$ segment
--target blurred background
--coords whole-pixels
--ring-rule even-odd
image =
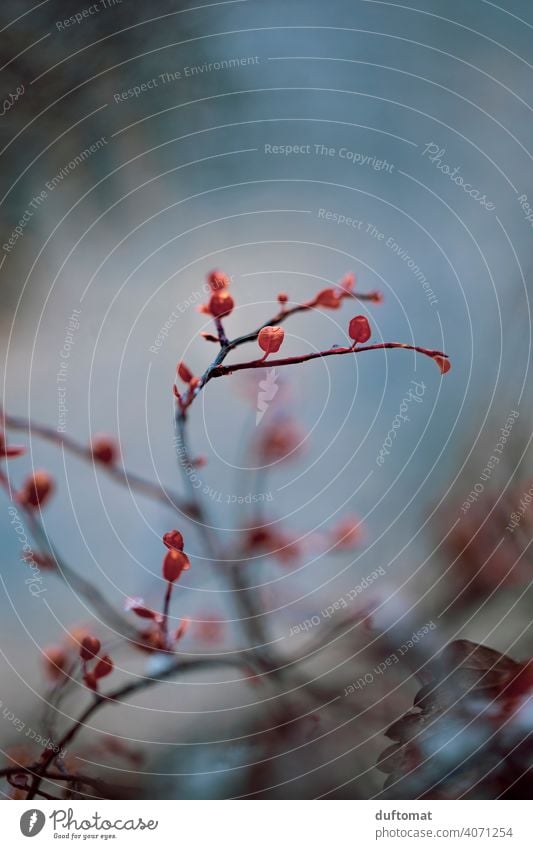
[[[378,0],[175,2],[24,3],[4,0],[1,10],[1,287],[2,405],[7,412],[51,427],[58,445],[27,432],[9,435],[30,447],[26,456],[7,464],[15,488],[32,468],[47,468],[54,476],[57,492],[42,513],[43,528],[75,571],[92,581],[119,611],[130,595],[161,604],[161,534],[175,526],[183,531],[192,565],[174,597],[173,616],[192,620],[179,649],[187,657],[251,648],[228,574],[232,559],[210,562],[201,527],[61,449],[62,435],[86,444],[99,431],[117,436],[126,468],[173,491],[185,491],[176,458],[171,387],[179,359],[200,375],[213,357],[214,346],[198,334],[213,327],[197,307],[206,300],[206,273],[219,266],[231,276],[235,310],[225,323],[230,338],[250,331],[277,313],[279,291],[299,304],[353,271],[358,292],[381,291],[383,303],[362,302],[296,316],[285,324],[287,356],[345,344],[348,322],[356,312],[368,315],[375,341],[398,341],[446,351],[453,365],[443,378],[430,359],[396,350],[322,360],[277,371],[275,396],[256,425],[261,372],[247,372],[211,382],[190,412],[192,454],[208,458],[194,477],[225,551],[238,547],[249,524],[267,526],[294,544],[289,556],[250,556],[245,572],[279,663],[307,653],[279,694],[268,697],[228,668],[155,686],[124,707],[97,714],[76,750],[85,767],[148,797],[368,798],[380,792],[384,776],[373,767],[386,742],[382,731],[412,704],[416,664],[459,635],[518,657],[532,656],[528,503],[516,532],[506,529],[531,484],[530,288],[533,224],[531,7],[527,0],[429,0],[403,4]],[[84,700],[78,686],[54,709],[41,653],[50,645],[65,645],[76,626],[102,632],[105,625],[73,587],[44,571],[41,595],[32,596],[5,494],[0,505],[3,613],[0,624],[0,742],[4,751],[32,743],[18,727],[42,728],[44,715],[63,728]],[[131,657],[116,647],[117,679],[156,669],[154,657]],[[429,622],[430,632],[384,674],[375,668]],[[260,447],[279,431],[291,434],[288,449],[266,464]],[[327,550],[341,521],[355,524],[350,544]],[[257,356],[254,343],[231,356],[233,362]],[[348,694],[344,690],[366,674],[373,682]],[[108,735],[123,742],[128,754],[113,750]],[[311,681],[319,690],[307,697],[304,685]]]

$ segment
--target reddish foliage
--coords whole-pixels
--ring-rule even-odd
[[[210,287],[213,292],[220,291],[226,289],[230,284],[230,279],[227,274],[220,270],[215,270],[210,272],[208,276],[208,283]]]
[[[266,354],[279,352],[284,339],[284,330],[280,327],[267,326],[261,329],[258,335],[258,342],[259,346]]]
[[[171,548],[165,556],[163,563],[162,573],[165,580],[172,583],[179,579],[182,573],[190,568],[190,563],[186,554],[182,551]]]
[[[99,652],[101,648],[101,643],[99,639],[90,635],[86,635],[82,640],[80,647],[80,658],[85,661],[93,659]]]
[[[356,343],[365,343],[371,338],[371,331],[369,323],[366,317],[361,315],[355,316],[357,317],[352,318],[349,324],[349,337]]]
[[[311,303],[312,305],[332,309],[338,309],[341,305],[341,299],[336,291],[332,288],[325,288],[319,292]]]
[[[190,370],[183,361],[179,361],[177,368],[177,373],[181,380],[186,384],[190,384],[194,377],[193,373]]]
[[[232,311],[234,307],[234,302],[232,296],[224,290],[222,291],[218,291],[213,293],[209,301],[208,308],[208,312],[215,318],[220,318],[227,317]]]
[[[22,505],[31,508],[35,508],[42,507],[50,497],[54,489],[54,483],[52,478],[46,471],[38,470],[27,478],[17,496],[17,501]]]
[[[184,542],[183,535],[178,530],[174,529],[164,534],[163,538],[163,542],[165,546],[169,549],[174,549],[178,551],[183,551],[184,546]]]
[[[394,742],[380,757],[378,767],[389,775],[386,783],[387,795],[393,798],[428,798],[443,799],[470,798],[519,798],[533,768],[532,720],[533,678],[532,662],[519,663],[507,656],[481,645],[463,639],[449,644],[435,661],[424,669],[426,685],[416,694],[413,709],[390,726],[385,734]]]
[[[297,665],[301,659],[293,656],[288,664],[264,629],[261,592],[256,603],[252,581],[248,586],[243,562],[268,555],[289,566],[300,558],[305,548],[299,537],[263,516],[259,503],[255,504],[234,547],[217,547],[209,542],[206,551],[211,561],[232,563],[229,572],[233,595],[238,597],[240,621],[251,642],[242,651],[212,652],[201,658],[176,649],[188,630],[189,620],[180,616],[180,624],[171,630],[171,609],[175,584],[190,566],[182,533],[174,528],[162,536],[166,548],[161,569],[165,583],[160,610],[150,608],[139,598],[129,598],[125,607],[144,622],[139,631],[113,608],[103,593],[61,559],[52,545],[47,546],[46,533],[34,511],[46,504],[55,486],[47,471],[36,471],[26,479],[15,499],[24,510],[30,527],[44,553],[33,558],[36,565],[61,566],[56,572],[76,586],[118,636],[122,624],[125,645],[153,654],[150,669],[163,670],[162,678],[217,663],[238,665],[241,681],[248,680],[253,686],[277,689],[272,695],[289,695],[296,689],[301,697],[311,695],[314,711],[318,695],[310,693],[308,682],[287,689],[286,669]],[[348,273],[337,286],[326,286],[308,301],[290,304],[287,293],[277,295],[278,313],[255,330],[229,340],[222,320],[231,314],[236,303],[228,291],[230,277],[216,269],[208,274],[209,300],[200,310],[214,319],[214,333],[204,332],[204,338],[220,347],[215,357],[196,377],[183,360],[178,363],[173,386],[176,430],[184,450],[179,464],[187,470],[204,464],[204,458],[190,456],[186,430],[191,406],[210,381],[242,371],[264,368],[265,358],[280,351],[285,336],[283,325],[292,316],[319,308],[340,309],[345,300],[381,301],[379,293],[355,293],[355,277]],[[43,652],[46,673],[53,682],[56,705],[67,689],[69,668],[75,684],[81,671],[84,684],[94,693],[88,706],[65,732],[60,740],[69,744],[97,708],[123,700],[155,679],[139,675],[139,680],[119,686],[104,696],[99,693],[99,682],[112,674],[115,665],[109,654],[102,654],[101,641],[85,629],[76,629],[66,646],[52,646]],[[417,783],[423,774],[424,760],[414,736],[404,728],[426,723],[426,703],[432,721],[439,721],[446,710],[440,706],[446,692],[441,661],[431,672],[437,690],[443,688],[436,703],[428,691],[417,703],[417,708],[389,729],[389,736],[396,740],[395,752],[383,759],[397,758],[390,772],[403,782],[409,780],[408,769],[416,765]],[[398,342],[382,342],[358,348],[371,338],[370,324],[365,316],[357,315],[349,323],[349,335],[353,343],[269,360],[269,373],[277,374],[277,367],[300,365],[319,358],[354,357],[363,351],[395,349],[413,350],[433,359],[443,374],[449,370],[449,359],[442,352]],[[94,435],[89,449],[69,437],[61,438],[50,427],[37,425],[37,435],[57,443],[78,457],[91,458],[105,467],[113,479],[168,504],[167,493],[156,484],[120,468],[118,444],[108,435]],[[298,452],[305,436],[291,418],[270,415],[253,444],[258,465],[274,464]],[[516,664],[507,657],[502,664],[507,687],[505,697],[500,683],[496,698],[497,710],[489,715],[499,734],[505,723],[522,713],[523,704],[533,687],[533,676],[530,664]],[[59,778],[46,773],[58,755],[44,750],[31,768],[6,775],[29,800],[46,794],[40,788],[41,782]],[[317,541],[327,550],[347,551],[360,543],[360,522],[347,516],[328,532],[302,535],[317,549]],[[188,497],[172,494],[178,512],[204,527],[206,539],[215,530],[193,484],[188,480]],[[286,704],[272,716],[278,740],[287,740],[297,716],[293,705]],[[193,630],[205,642],[219,643],[223,635],[222,622],[208,616]],[[265,356],[240,362],[226,358],[244,344],[257,342]],[[2,426],[0,430],[0,459],[19,456],[24,449],[7,445]],[[31,430],[32,423],[5,416],[5,426]],[[76,792],[85,782],[72,774],[65,785],[66,793]],[[0,481],[7,492],[13,492],[8,475],[2,471]],[[301,721],[297,734],[306,741],[310,735]],[[309,722],[317,730],[320,717],[310,713]],[[108,746],[108,751],[121,754],[121,745]],[[267,703],[278,704],[269,692]],[[181,392],[175,384],[180,381],[186,385]],[[468,694],[461,692],[460,705]],[[254,406],[258,394],[254,383]],[[326,698],[325,704],[338,701]],[[457,699],[449,707],[455,710]]]
[[[111,465],[115,463],[119,456],[119,451],[117,443],[110,436],[103,434],[99,434],[94,437],[91,443],[91,452],[94,460],[107,465]]]

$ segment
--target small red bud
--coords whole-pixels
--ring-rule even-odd
[[[184,540],[182,535],[179,531],[174,529],[164,534],[163,538],[163,542],[165,546],[169,549],[174,549],[179,551],[183,551],[184,545]]]
[[[258,342],[259,346],[266,354],[278,352],[284,340],[284,330],[280,327],[267,326],[261,329],[258,335]]]
[[[349,337],[356,343],[365,343],[371,338],[371,331],[369,323],[366,317],[360,315],[351,319],[349,326]]]
[[[38,552],[33,552],[29,558],[23,551],[21,554],[21,559],[27,562],[32,562],[36,564],[39,568],[49,570],[55,568],[55,564],[51,557],[45,554]]]
[[[174,582],[180,578],[182,572],[190,568],[190,563],[187,555],[182,552],[172,548],[168,552],[165,557],[163,563],[162,572],[164,579],[170,583]]]
[[[42,507],[52,492],[54,487],[53,481],[50,475],[45,471],[38,470],[27,478],[22,488],[17,495],[17,499],[19,503],[25,506],[33,508]]]
[[[183,382],[188,384],[192,381],[194,376],[190,370],[183,361],[179,361],[177,368],[177,373]]]
[[[234,302],[232,297],[224,290],[220,291],[214,292],[210,299],[208,307],[209,313],[216,318],[222,318],[229,315],[232,311],[234,307]]]
[[[200,455],[190,461],[193,468],[203,468],[208,462],[208,458],[204,455]]]
[[[113,662],[109,656],[105,655],[104,657],[99,660],[94,669],[93,672],[94,677],[98,680],[99,679],[107,676],[112,672],[114,667]]]
[[[277,298],[278,302],[282,305],[285,305],[288,301],[289,299],[287,294],[282,292],[278,294]]]
[[[101,434],[94,437],[91,443],[91,452],[94,460],[110,466],[115,463],[118,458],[119,453],[117,444],[111,437]]]
[[[143,599],[139,598],[130,598],[126,600],[125,609],[134,613],[141,618],[149,619],[159,623],[163,620],[161,614],[156,612],[145,606]]]
[[[230,280],[229,276],[220,270],[214,270],[207,276],[208,283],[210,287],[213,292],[220,291],[226,289],[230,284]]]
[[[91,635],[87,635],[81,640],[80,651],[80,658],[84,661],[90,660],[97,655],[101,648],[101,643],[99,639]]]

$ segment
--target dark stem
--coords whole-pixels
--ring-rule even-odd
[[[221,318],[215,318],[215,323],[219,340],[221,347],[227,347],[229,341],[226,335],[222,322]]]
[[[163,614],[163,620],[161,624],[161,628],[164,640],[164,644],[167,649],[168,647],[168,620],[170,604],[173,588],[173,583],[168,580],[164,599]]]

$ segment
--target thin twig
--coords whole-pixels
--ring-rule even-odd
[[[371,350],[392,349],[400,349],[411,350],[425,355],[431,358],[440,357],[444,359],[448,359],[447,355],[437,350],[431,350],[418,346],[414,346],[403,343],[391,342],[387,343],[378,343],[366,346],[335,347],[324,351],[310,353],[298,356],[274,359],[269,359],[267,363],[268,367],[280,367],[302,363],[335,355],[356,354]],[[265,359],[261,359],[234,364],[228,366],[218,365],[210,370],[209,379],[215,378],[231,374],[238,371],[261,368],[265,368]]]

